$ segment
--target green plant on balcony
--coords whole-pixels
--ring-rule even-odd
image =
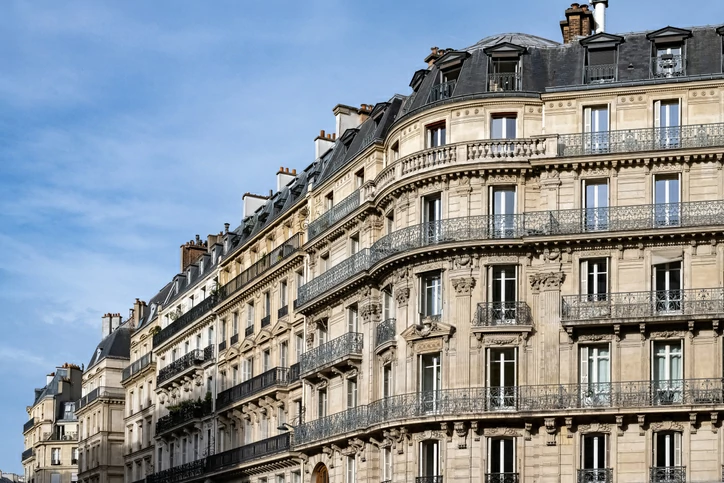
[[[177,308],[168,314],[171,321],[176,321],[182,314],[180,307],[177,307]]]
[[[150,335],[153,336],[161,332],[161,327],[159,326],[154,326],[154,327],[150,329]]]

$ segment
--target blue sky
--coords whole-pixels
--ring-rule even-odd
[[[408,83],[432,46],[462,48],[498,32],[526,32],[560,41],[559,22],[569,1],[548,0],[507,2],[448,0],[442,1],[314,0],[216,1],[148,0],[101,1],[3,0],[0,4],[0,246],[6,255],[0,269],[0,458],[1,470],[21,473],[22,427],[35,387],[43,384],[46,374],[64,362],[87,363],[100,335],[100,316],[108,311],[126,313],[136,297],[147,300],[178,271],[178,246],[195,236],[222,231],[225,221],[237,226],[241,217],[241,195],[247,191],[264,193],[274,186],[278,166],[302,169],[313,161],[313,140],[320,130],[334,131],[333,107],[337,104],[372,104],[409,91]],[[610,33],[654,29],[671,24],[681,27],[724,22],[724,3],[720,0],[650,2],[611,0],[606,27]]]

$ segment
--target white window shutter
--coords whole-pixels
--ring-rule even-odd
[[[581,346],[580,351],[580,382],[583,386],[583,384],[588,384],[589,378],[588,370],[589,348],[586,346]]]
[[[654,127],[657,128],[661,127],[661,121],[660,117],[661,111],[661,101],[655,101],[654,106]]]
[[[588,295],[588,260],[582,260],[580,267],[580,295]]]
[[[674,435],[674,466],[682,466],[682,433],[676,432]]]
[[[589,133],[592,131],[592,127],[591,123],[592,119],[592,112],[591,108],[585,108],[584,111],[584,132]]]

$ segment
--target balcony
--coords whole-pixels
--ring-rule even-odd
[[[312,240],[321,234],[336,223],[348,215],[360,205],[361,201],[361,191],[358,189],[350,195],[342,200],[308,225],[307,231],[308,241]]]
[[[378,347],[388,342],[395,340],[396,332],[396,318],[389,318],[378,323],[375,329],[375,347]]]
[[[690,318],[700,316],[704,317],[724,315],[724,288],[712,288],[708,289],[697,289],[631,292],[590,295],[563,296],[561,320],[566,325],[593,325],[604,324],[611,320],[624,320],[635,323],[645,320],[663,321],[667,319],[679,320],[683,317]]]
[[[212,310],[219,300],[215,295],[211,295],[185,313],[180,316],[169,325],[153,336],[153,347],[156,348],[173,337],[181,332],[202,317]]]
[[[689,411],[693,405],[709,407],[724,402],[724,386],[722,378],[658,381],[632,381],[595,384],[560,384],[529,386],[483,387],[410,393],[397,395],[375,401],[366,406],[359,406],[346,411],[301,424],[295,428],[295,445],[303,445],[330,438],[339,438],[353,431],[364,430],[370,426],[386,424],[396,421],[429,417],[459,417],[465,415],[475,416],[487,413],[564,413],[571,410],[598,411],[609,409],[616,411],[628,410],[632,412],[651,407],[679,408],[683,411]]]
[[[271,319],[271,315],[267,315],[261,319],[261,328],[264,328],[270,325]]]
[[[311,300],[352,277],[353,276],[367,270],[370,264],[370,253],[369,249],[364,249],[334,266],[302,286],[298,290],[298,297],[296,302],[297,306],[301,306]]]
[[[559,156],[563,157],[608,154],[664,150],[694,148],[719,147],[724,146],[724,123],[651,128],[586,133],[568,134],[559,135]]]
[[[206,474],[225,469],[230,466],[243,464],[253,460],[261,458],[285,451],[291,450],[291,439],[289,433],[284,433],[277,436],[269,438],[249,444],[230,450],[206,457]]]
[[[602,64],[598,65],[589,65],[585,67],[585,75],[584,84],[598,84],[615,82],[617,79],[617,74],[618,68],[617,64]]]
[[[302,233],[297,233],[284,242],[278,247],[274,249],[268,254],[262,257],[239,275],[220,288],[219,295],[221,301],[226,300],[260,276],[272,267],[294,254],[299,248],[302,242]]]
[[[650,483],[686,483],[686,467],[680,466],[672,466],[668,467],[650,467]]]
[[[30,448],[22,452],[21,461],[23,462],[28,459],[35,456],[34,449],[32,448]]]
[[[666,203],[595,208],[532,212],[525,213],[524,232],[526,236],[582,234],[586,233],[662,229],[669,228],[709,226],[724,226],[724,200],[677,203]]]
[[[193,478],[204,475],[205,459],[200,459],[195,461],[170,468],[147,476],[146,479],[147,483],[178,483]]]
[[[651,78],[670,78],[686,76],[685,61],[684,57],[681,55],[667,54],[651,57],[650,72]]]
[[[158,436],[171,430],[185,426],[190,422],[198,420],[210,415],[213,413],[212,401],[209,399],[204,401],[192,402],[185,404],[176,410],[173,410],[167,415],[158,419],[156,423],[155,434]]]
[[[528,326],[532,325],[532,319],[530,307],[525,302],[517,301],[506,301],[502,302],[478,303],[475,317],[473,321],[473,327],[522,326]]]
[[[152,353],[148,353],[124,369],[122,374],[122,378],[121,382],[123,382],[135,375],[139,373],[144,369],[154,362]]]
[[[488,92],[499,92],[503,91],[507,92],[514,91],[521,91],[521,77],[516,73],[499,73],[495,74],[488,74]]]
[[[250,337],[254,335],[254,326],[252,325],[245,327],[245,337]]]
[[[226,339],[218,344],[218,349],[219,353],[227,349],[227,344]]]
[[[579,469],[577,472],[577,483],[613,483],[613,472],[611,468],[600,468],[598,469]]]
[[[284,305],[284,306],[278,309],[278,319],[280,319],[288,315],[289,311],[289,307],[288,305]]]
[[[32,418],[25,423],[24,422],[23,429],[23,433],[25,433],[27,432],[34,427],[35,423],[35,418]]]
[[[519,473],[515,472],[501,472],[497,473],[485,473],[485,483],[519,483]]]
[[[363,346],[363,333],[349,332],[309,351],[302,354],[300,358],[300,375],[306,375],[333,366],[340,364],[345,363],[351,359],[361,359]]]
[[[125,390],[122,388],[108,387],[102,386],[91,391],[76,402],[76,414],[84,407],[90,404],[100,398],[108,398],[121,399],[125,400]]]
[[[230,345],[232,346],[238,343],[239,339],[239,334],[237,333],[235,334],[233,334],[230,339]],[[253,335],[253,331],[252,329],[252,333]]]
[[[434,85],[431,90],[428,98],[427,103],[430,103],[446,99],[452,97],[455,89],[456,84],[456,80],[450,81]]]
[[[289,371],[289,384],[300,381],[300,365],[299,363],[295,363],[290,366]]]
[[[282,367],[277,367],[261,374],[219,393],[216,402],[217,410],[222,409],[236,402],[252,396],[272,387],[288,385],[289,381],[290,369]]]
[[[436,476],[420,476],[415,478],[415,483],[443,483],[443,476],[439,475],[434,475]]]
[[[169,365],[161,369],[157,377],[157,386],[167,381],[184,372],[190,368],[201,365],[205,360],[203,351],[199,349],[196,349],[191,351],[175,361],[170,363]]]

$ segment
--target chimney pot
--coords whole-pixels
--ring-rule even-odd
[[[228,233],[229,232],[230,224],[228,223],[224,223],[224,233]]]
[[[320,137],[324,138],[325,136],[325,130],[320,130],[320,134],[319,138]]]

